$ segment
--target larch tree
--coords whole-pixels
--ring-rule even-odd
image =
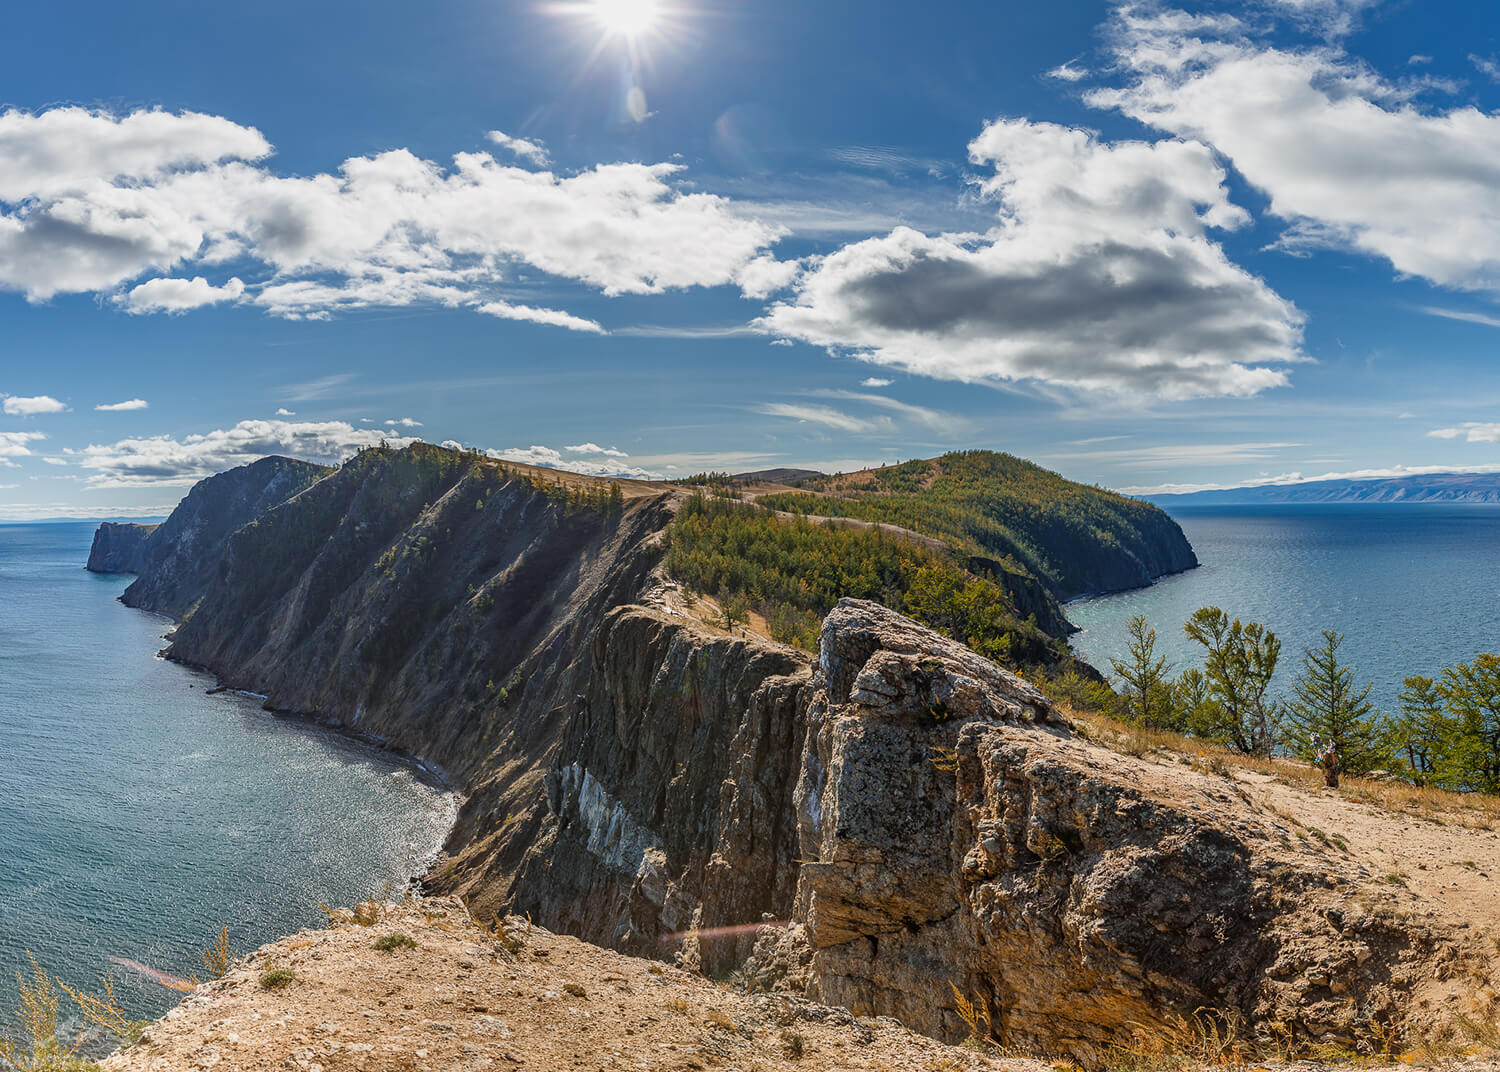
[[[1124,682],[1116,709],[1127,723],[1144,728],[1177,728],[1169,674],[1172,669],[1165,657],[1156,655],[1156,632],[1148,624],[1144,616],[1136,615],[1127,624],[1129,636],[1127,660],[1110,659],[1112,672]]]
[[[1448,714],[1455,724],[1451,747],[1443,763],[1445,778],[1461,789],[1474,789],[1486,792],[1500,792],[1500,656],[1482,652],[1470,663],[1461,663],[1445,669],[1438,686]]]
[[[1418,675],[1405,677],[1398,697],[1399,709],[1391,728],[1391,745],[1395,756],[1404,767],[1406,775],[1417,785],[1441,783],[1445,758],[1451,750],[1456,731],[1455,721],[1447,716],[1441,691],[1434,679]]]
[[[1371,686],[1356,687],[1352,668],[1340,661],[1338,651],[1344,636],[1332,630],[1323,630],[1321,646],[1305,650],[1301,672],[1293,685],[1294,698],[1285,705],[1286,744],[1297,754],[1312,762],[1320,749],[1313,744],[1316,737],[1324,748],[1331,744],[1338,755],[1340,770],[1350,774],[1360,774],[1389,765],[1388,730],[1370,698]]]
[[[1184,625],[1185,634],[1205,648],[1204,674],[1209,702],[1199,707],[1194,724],[1188,727],[1195,735],[1224,743],[1245,754],[1270,754],[1277,737],[1278,704],[1268,695],[1281,650],[1281,640],[1261,623],[1233,621],[1219,607],[1204,607],[1195,612]]]

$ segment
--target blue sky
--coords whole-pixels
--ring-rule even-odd
[[[365,443],[414,436],[591,472],[665,476],[790,464],[840,470],[972,446],[1012,451],[1082,480],[1135,491],[1362,472],[1500,467],[1500,383],[1492,372],[1500,313],[1500,16],[1487,4],[1405,0],[1287,0],[1185,4],[804,3],[727,0],[571,0],[336,4],[82,4],[31,13],[28,29],[0,43],[0,518],[160,512],[200,476],[271,451],[332,461]]]

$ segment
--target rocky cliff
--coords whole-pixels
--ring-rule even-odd
[[[145,567],[146,551],[150,544],[150,538],[159,525],[103,522],[95,534],[86,566],[89,571],[101,573],[139,573]]]
[[[164,523],[154,526],[104,524],[97,530],[87,567],[98,572],[134,572],[140,576],[120,597],[125,604],[181,618],[190,611],[224,560],[229,537],[241,527],[315,483],[331,471],[326,467],[282,457],[268,457],[197,483]]]
[[[588,482],[419,446],[366,453],[232,533],[217,558],[172,577],[174,555],[142,577],[142,590],[197,604],[173,638],[172,657],[212,669],[227,684],[268,694],[268,704],[358,729],[442,765],[467,794],[444,859],[425,880],[432,891],[461,894],[480,919],[511,911],[604,946],[666,958],[715,974],[739,970],[762,985],[881,1016],[949,1041],[967,1034],[954,992],[974,1002],[1001,1041],[1093,1061],[1122,1033],[1204,1007],[1241,1021],[1246,1032],[1343,1043],[1431,1016],[1457,975],[1489,964],[1452,913],[1414,916],[1399,887],[1378,882],[1358,863],[1289,844],[1286,824],[1232,780],[1115,754],[1080,737],[1027,682],[877,604],[846,600],[826,619],[816,659],[758,637],[714,628],[660,569],[662,536],[675,493],[637,484],[613,501]]]

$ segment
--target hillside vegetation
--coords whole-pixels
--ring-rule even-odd
[[[870,599],[902,611],[960,641],[989,658],[1011,666],[1051,666],[1070,661],[1065,641],[1047,634],[1033,618],[1021,617],[1008,593],[992,579],[970,573],[946,554],[875,529],[839,527],[827,522],[779,518],[769,508],[695,494],[683,504],[671,528],[667,567],[672,576],[700,591],[718,595],[730,618],[744,615],[740,604],[753,605],[765,618],[773,639],[816,651],[821,620],[842,597]]]
[[[1058,599],[1141,586],[1162,575],[1191,568],[1198,563],[1179,527],[1156,506],[1096,487],[1079,484],[1025,460],[991,451],[964,451],[857,473],[804,480],[797,491],[759,495],[757,501],[773,509],[816,516],[843,516],[899,525],[944,541],[958,554],[983,556],[1039,579]]]

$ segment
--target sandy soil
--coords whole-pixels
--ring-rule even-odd
[[[307,931],[264,948],[237,964],[225,978],[205,985],[150,1029],[142,1042],[107,1059],[110,1070],[303,1070],[307,1072],[514,1069],[557,1070],[880,1070],[887,1072],[1052,1072],[1045,1062],[992,1057],[913,1034],[889,1019],[860,1020],[843,1011],[773,996],[755,996],[656,962],[630,958],[509,919],[503,941],[471,921],[462,905],[448,898],[380,905],[376,922]],[[397,933],[412,938],[416,946],[380,952],[375,941]],[[272,989],[261,984],[268,972],[291,971],[291,981]]]

